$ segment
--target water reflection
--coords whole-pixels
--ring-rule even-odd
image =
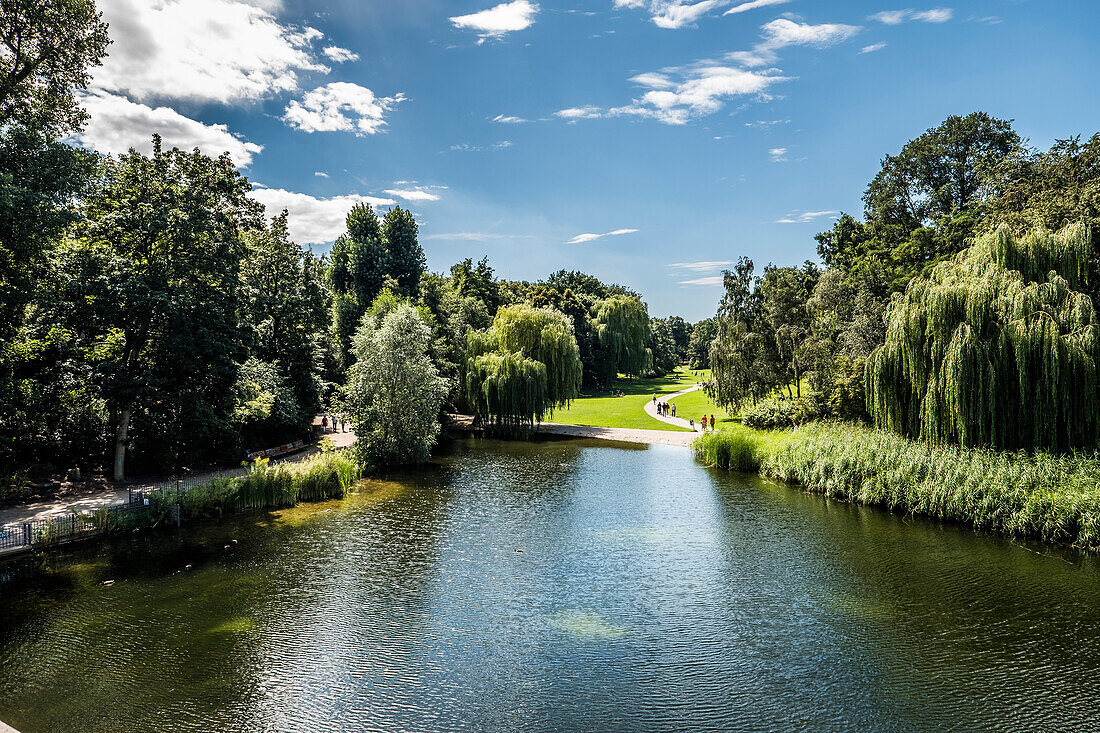
[[[224,519],[175,534],[140,535],[4,565],[0,579],[0,717],[27,733],[38,731],[529,730],[728,730],[1084,729],[1092,725],[1100,647],[1100,575],[1094,561],[812,497],[750,477],[704,470],[682,449],[662,446],[625,450],[583,441],[531,443],[458,442],[428,467],[365,481],[348,501]]]

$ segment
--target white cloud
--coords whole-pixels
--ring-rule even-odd
[[[98,5],[109,25],[113,42],[103,65],[93,71],[92,88],[121,93],[139,102],[167,98],[201,102],[227,103],[259,99],[298,88],[298,73],[305,71],[328,71],[312,54],[312,43],[323,35],[313,28],[283,25],[272,15],[270,2],[263,7],[238,0],[101,0]]]
[[[748,2],[744,2],[727,10],[723,15],[728,15],[740,13],[762,7],[777,5],[789,2],[789,0],[752,0]]]
[[[678,2],[670,3],[656,2],[652,4],[652,22],[660,28],[671,29],[677,29],[692,24],[700,17],[713,10],[726,4],[725,0],[700,0],[694,3],[686,4]]]
[[[769,150],[768,152],[773,162],[784,162],[789,159],[787,157],[788,149],[784,147],[777,147]]]
[[[359,60],[359,54],[353,52],[348,49],[336,46],[328,46],[323,49],[323,53],[331,60],[336,63],[353,62]]]
[[[503,124],[519,124],[527,122],[529,120],[516,116],[499,114],[491,119],[492,122]]]
[[[450,21],[457,28],[476,30],[483,40],[487,38],[501,38],[509,32],[524,30],[532,25],[539,10],[539,6],[526,0],[513,0],[473,14],[451,17]]]
[[[722,286],[724,282],[723,276],[718,275],[716,276],[709,276],[686,280],[679,281],[679,285],[702,286]]]
[[[888,25],[896,25],[910,21],[936,23],[942,23],[951,20],[954,14],[953,8],[934,8],[929,10],[919,11],[911,9],[906,9],[883,11],[871,15],[868,19]]]
[[[553,114],[558,117],[572,121],[582,119],[591,119],[603,116],[602,110],[598,107],[592,106],[586,106],[582,107],[576,107],[559,110]]]
[[[455,144],[450,147],[450,151],[461,152],[480,152],[490,150],[499,151],[513,146],[512,142],[508,140],[504,140],[490,145],[474,145],[467,143]]]
[[[735,263],[732,261],[698,261],[692,262],[669,263],[668,267],[677,269],[688,270],[694,272],[705,272],[719,270]]]
[[[252,198],[264,204],[270,216],[285,209],[289,211],[288,225],[292,239],[301,244],[322,244],[331,242],[344,232],[346,215],[355,204],[364,203],[377,207],[394,205],[396,201],[392,199],[352,194],[324,198],[278,189],[257,187],[251,193]]]
[[[777,220],[776,223],[789,224],[810,223],[821,217],[832,216],[841,213],[836,210],[827,210],[825,211],[809,211],[795,212]]]
[[[419,202],[426,201],[436,201],[440,199],[440,196],[418,187],[414,189],[388,189],[383,192],[394,197],[403,199],[407,201],[415,201]]]
[[[319,171],[315,171],[314,175],[315,177],[326,178],[330,178],[329,174],[325,172]]]
[[[293,127],[307,132],[330,131],[350,131],[359,136],[379,133],[386,124],[384,115],[406,98],[400,92],[392,97],[378,97],[369,89],[353,83],[343,82],[333,82],[310,91],[300,100],[292,100],[286,108],[283,120]]]
[[[790,118],[783,118],[785,119],[765,120],[760,120],[745,122],[743,126],[750,127],[770,128],[777,125],[790,123]]]
[[[864,54],[871,53],[878,51],[886,47],[887,44],[884,42],[881,42],[865,46],[861,49],[860,54]]]
[[[587,233],[580,234],[575,236],[566,242],[566,244],[579,244],[597,240],[604,237],[613,236],[618,236],[637,232],[637,229],[628,228],[624,228],[601,234]]]
[[[182,115],[167,107],[150,107],[107,92],[96,91],[83,95],[82,102],[91,117],[84,130],[74,138],[81,146],[106,154],[124,153],[132,147],[147,154],[152,150],[151,136],[155,133],[161,134],[166,147],[177,147],[187,150],[197,147],[208,155],[216,156],[228,151],[237,167],[248,167],[255,155],[262,151],[262,146],[245,140],[229,132],[225,124],[207,125]]]

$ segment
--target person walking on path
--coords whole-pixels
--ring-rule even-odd
[[[322,433],[324,434],[328,432],[328,420],[327,415],[323,415],[321,423],[322,427]]]
[[[671,416],[674,417],[676,416],[676,406],[673,402],[671,405]]]
[[[715,428],[715,418],[714,414],[710,414],[710,425],[712,432]]]
[[[690,428],[693,432],[695,429],[695,424],[693,419],[692,419],[690,420],[689,421]]]
[[[707,418],[705,414],[702,417],[701,423],[702,427],[702,431],[704,432],[706,431],[707,423]]]

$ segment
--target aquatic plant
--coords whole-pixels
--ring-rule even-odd
[[[866,371],[867,406],[876,426],[938,445],[986,446],[1011,449],[1038,448],[1059,451],[1095,447],[1100,431],[1100,398],[1097,381],[1097,364],[1100,359],[1100,323],[1089,296],[1075,290],[1084,280],[1091,251],[1089,230],[1081,223],[1055,234],[1042,230],[1016,240],[1005,228],[981,238],[953,259],[935,266],[929,278],[915,279],[889,307],[886,340],[869,358]]]
[[[820,422],[782,433],[754,431],[744,428],[702,435],[695,443],[695,451],[706,463],[734,470],[754,470],[754,462],[762,475],[794,484],[835,499],[954,522],[982,530],[1070,545],[1094,551],[1100,550],[1100,456],[1094,453],[1063,454],[996,451],[991,449],[927,444],[884,431],[851,424]]]

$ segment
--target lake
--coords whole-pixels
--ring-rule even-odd
[[[833,502],[748,475],[706,469],[683,448],[572,441],[529,443],[465,439],[449,445],[428,466],[361,483],[350,499],[127,536],[0,564],[0,719],[27,733],[63,731],[449,731],[1078,730],[1100,728],[1100,565],[1093,557]]]

